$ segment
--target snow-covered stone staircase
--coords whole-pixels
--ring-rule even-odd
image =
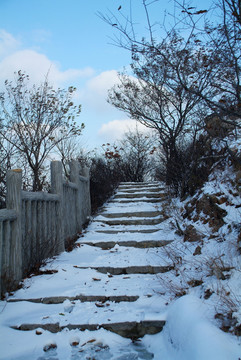
[[[166,262],[161,256],[161,248],[172,241],[162,230],[161,225],[166,216],[162,210],[162,201],[165,197],[164,190],[159,183],[124,183],[120,185],[117,192],[94,219],[87,229],[86,233],[77,241],[77,247],[70,253],[66,252],[51,260],[42,269],[42,274],[25,280],[23,288],[14,293],[7,301],[5,311],[1,314],[11,330],[28,333],[30,342],[36,340],[36,335],[57,334],[65,332],[65,336],[71,337],[71,332],[90,331],[96,332],[102,329],[135,340],[147,334],[154,334],[162,330],[165,323],[164,315],[160,312],[159,301],[159,293],[160,286],[158,274],[167,272],[172,268],[172,264]],[[17,306],[19,310],[18,321],[11,319],[11,309]],[[54,359],[62,359],[57,350],[59,346],[56,339],[55,355]],[[79,347],[79,341],[73,341],[69,340],[72,346]],[[149,352],[139,359],[151,359]],[[75,351],[75,356],[69,359],[82,359]],[[111,357],[94,357],[98,359],[111,359]]]

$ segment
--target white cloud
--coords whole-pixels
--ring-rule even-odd
[[[80,69],[69,69],[65,71],[61,71],[57,63],[53,62],[44,55],[37,52],[33,50],[21,50],[14,53],[4,58],[0,63],[0,80],[12,79],[14,72],[21,70],[26,73],[30,76],[31,82],[36,83],[44,82],[42,81],[49,71],[49,80],[53,85],[58,86],[66,82],[75,80],[79,78],[87,77],[91,76],[94,72],[94,70],[90,68]]]
[[[24,72],[30,76],[30,82],[35,84],[42,83],[47,73],[50,84],[56,87],[65,87],[70,85],[74,85],[78,88],[75,97],[76,101],[81,102],[83,109],[90,109],[95,113],[105,115],[112,113],[116,116],[119,112],[106,102],[108,91],[112,86],[118,82],[118,74],[116,70],[105,71],[94,77],[95,71],[90,66],[82,69],[69,69],[62,71],[59,63],[55,61],[51,61],[46,55],[39,52],[38,49],[23,49],[21,43],[4,30],[0,30],[0,91],[3,90],[4,80],[14,80],[14,74],[20,70]],[[52,35],[42,29],[34,31],[33,35],[42,41]]]
[[[98,133],[99,136],[101,137],[102,141],[107,141],[112,142],[116,140],[121,139],[126,132],[130,131],[134,131],[137,127],[139,131],[144,132],[150,131],[143,125],[142,125],[136,121],[131,119],[126,119],[124,120],[114,120],[109,122],[102,125]]]
[[[105,71],[101,73],[97,76],[90,80],[89,80],[88,84],[88,88],[93,91],[95,91],[95,93],[101,95],[105,92],[111,87],[115,84],[119,82],[118,78],[118,74],[116,70],[108,70],[110,71]]]
[[[110,109],[114,107],[107,103],[108,90],[113,86],[119,82],[118,78],[118,74],[116,70],[108,70],[110,71],[105,71],[94,77],[87,82],[86,87],[82,91],[80,95],[81,101],[86,107],[90,107],[96,111],[97,113],[102,112],[100,113],[105,113],[110,112]]]
[[[51,60],[45,55],[33,49],[21,49],[21,43],[9,33],[2,29],[0,29],[0,83],[2,83],[7,79],[12,80],[14,76],[14,72],[18,72],[20,70],[28,74],[32,83],[38,83],[42,82],[48,73],[49,82],[55,86],[65,86],[66,83],[74,81],[75,82],[82,78],[87,78],[94,75],[94,70],[89,67],[82,69],[68,69],[62,72],[60,65],[56,62]],[[36,30],[33,34],[33,36],[38,37],[38,41],[43,41],[51,35],[43,30]]]
[[[5,56],[10,53],[14,50],[14,51],[20,46],[20,42],[16,39],[9,33],[4,30],[5,29],[0,29],[0,57],[1,57]]]

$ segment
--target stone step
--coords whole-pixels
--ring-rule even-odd
[[[121,192],[126,193],[137,193],[137,194],[141,192],[156,193],[161,193],[163,190],[163,188],[158,187],[154,187],[146,188],[148,187],[144,187],[142,188],[118,188],[118,192],[123,193]]]
[[[147,248],[151,248],[160,247],[164,246],[172,242],[174,240],[144,240],[142,241],[130,240],[124,241],[106,241],[86,242],[80,243],[88,245],[102,248],[103,250],[107,250],[112,248],[116,246],[117,245],[125,247]]]
[[[115,296],[115,295],[110,296],[100,295],[78,295],[76,296],[60,296],[44,297],[40,298],[20,299],[8,299],[7,301],[8,303],[19,302],[25,301],[34,303],[51,304],[60,304],[67,300],[71,301],[75,301],[78,300],[82,302],[99,302],[104,303],[108,301],[115,302],[115,303],[124,302],[134,302],[138,300],[140,296],[123,295],[119,295]]]
[[[73,298],[77,296],[83,295],[84,299],[95,299],[91,296],[100,296],[109,297],[115,296],[113,299],[117,301],[113,302],[110,307],[114,307],[118,311],[122,311],[123,308],[125,312],[130,311],[133,315],[132,320],[138,321],[144,319],[140,318],[136,318],[136,311],[139,315],[143,311],[145,311],[145,320],[149,317],[147,311],[152,315],[154,310],[160,315],[159,298],[158,292],[164,292],[160,279],[161,273],[157,274],[126,274],[114,275],[106,273],[102,273],[90,267],[83,269],[79,269],[78,265],[67,264],[61,266],[57,274],[51,275],[37,276],[32,278],[26,283],[26,287],[9,297],[9,300],[31,299],[46,298],[47,302],[49,297],[56,298],[60,296]],[[30,322],[27,317],[32,320],[32,314],[37,317],[35,322],[41,322],[38,318],[42,319],[39,307],[33,307],[33,305],[42,305],[34,303],[24,303],[24,301],[18,303],[19,315],[21,313],[26,322]],[[86,302],[76,301],[76,306],[80,307],[80,319],[88,319],[87,311],[91,311],[92,317],[94,316],[93,309],[95,309],[95,301]],[[120,299],[116,296],[121,296],[120,301],[124,295],[130,297],[134,300],[139,296],[137,301],[128,302],[128,301],[117,302]],[[6,311],[11,315],[12,310],[16,304],[8,302]],[[56,313],[63,312],[62,302],[55,312]],[[46,315],[46,311],[53,311],[46,308],[50,305],[46,305],[43,309],[43,316]],[[112,322],[116,321],[115,313],[111,313]],[[126,316],[123,320],[130,320],[130,317]],[[171,265],[166,262],[162,265]],[[64,273],[64,281],[61,280]],[[151,304],[155,306],[150,309]],[[98,313],[96,319],[100,318]],[[105,268],[105,271],[111,270]],[[124,268],[125,265],[120,265]],[[58,304],[53,306],[59,306]],[[147,308],[146,304],[149,304]]]
[[[158,182],[121,182],[118,187],[119,188],[136,188],[149,187],[147,188],[156,187],[160,187],[165,188],[162,183]]]
[[[133,187],[140,186],[154,186],[162,184],[159,181],[145,182],[146,181],[142,182],[133,182],[129,181],[131,182],[120,182],[119,186],[135,186]]]
[[[132,225],[137,225],[135,226],[142,225],[157,225],[164,221],[166,219],[162,217],[158,217],[160,218],[153,218],[145,219],[147,218],[140,219],[142,218],[136,219],[121,219],[99,220],[95,220],[97,221],[107,225],[113,226],[118,225],[127,225],[125,226]]]
[[[13,329],[25,331],[30,331],[35,330],[41,328],[48,331],[52,333],[56,333],[60,332],[65,329],[72,330],[77,330],[84,331],[86,330],[93,331],[97,330],[101,328],[115,333],[123,337],[128,338],[135,340],[148,334],[151,335],[161,332],[165,324],[165,320],[145,320],[138,322],[134,321],[130,322],[108,323],[104,324],[69,324],[61,326],[57,323],[37,324],[23,324],[16,326],[12,326]]]
[[[156,203],[163,202],[165,199],[166,198],[161,196],[160,198],[145,198],[127,199],[123,198],[117,199],[113,198],[108,204],[117,203],[123,204],[128,203],[136,204],[137,203]]]
[[[165,196],[165,194],[161,193],[148,192],[130,193],[122,192],[124,193],[119,192],[113,197],[116,199],[122,199],[145,198],[161,198]]]
[[[122,234],[126,233],[147,234],[154,233],[160,231],[161,229],[152,228],[152,229],[117,229],[111,229],[95,230],[96,233],[107,234]]]
[[[156,217],[161,215],[163,213],[160,211],[155,210],[157,211],[142,211],[124,212],[104,213],[106,212],[99,214],[102,216],[106,218],[113,218],[130,217]]]
[[[93,269],[103,274],[119,275],[134,274],[153,274],[164,273],[169,271],[173,269],[173,265],[161,266],[157,266],[146,265],[142,266],[131,266],[121,267],[101,266],[95,267],[91,266],[91,269]],[[88,267],[75,266],[79,269],[88,269]]]

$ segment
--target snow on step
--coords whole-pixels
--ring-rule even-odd
[[[80,238],[77,242],[81,244],[86,244],[94,246],[98,246],[104,249],[108,249],[113,248],[116,244],[120,246],[137,247],[143,248],[154,247],[159,247],[164,246],[173,241],[173,234],[164,230],[160,228],[151,232],[145,232],[141,233],[140,231],[134,230],[131,232],[124,231],[127,229],[114,231],[108,230],[102,232],[94,231],[88,231],[84,236]]]
[[[96,248],[86,245],[81,245],[80,243],[80,247],[72,251],[71,260],[68,252],[63,253],[58,260],[58,257],[51,265],[51,267],[55,268],[55,265],[58,268],[59,263],[66,264],[72,264],[77,266],[95,268],[93,267],[107,266],[111,266],[122,267],[130,265],[135,266],[155,265],[157,266],[164,261],[163,257],[163,253],[161,249],[135,249],[127,247],[119,247],[117,244],[113,249],[104,251],[102,249]]]
[[[98,241],[92,241],[88,242],[84,241],[84,244],[99,247],[106,250],[107,249],[111,249],[115,247],[116,245],[128,247],[144,248],[148,248],[161,247],[166,245],[171,242],[172,242],[172,240],[168,241],[169,240],[141,240],[137,241],[135,240],[109,241],[106,239],[105,241],[101,241],[97,240]]]
[[[158,204],[147,203],[140,201],[130,202],[128,205],[124,203],[122,203],[118,201],[113,204],[113,199],[111,200],[105,204],[100,212],[100,214],[105,213],[113,213],[113,214],[117,213],[121,213],[125,212],[129,213],[147,212],[159,211],[160,207]]]
[[[110,234],[118,234],[119,232],[140,233],[151,233],[159,231],[159,227],[156,227],[165,219],[158,205],[150,203],[146,204],[141,200],[140,203],[136,202],[133,204],[119,204],[111,202],[106,204],[101,213],[95,217],[93,222],[89,227],[89,231],[95,231],[99,233]],[[156,183],[147,194],[147,187],[144,188],[146,192],[144,193],[143,186],[135,188],[131,185],[122,185],[126,189],[123,191],[131,191],[130,193],[121,191],[121,185],[118,189],[112,201],[120,198],[125,200],[129,199],[136,200],[144,197],[159,198],[161,193]],[[126,190],[127,186],[129,190]]]
[[[113,198],[110,202],[110,203],[119,204],[127,204],[127,203],[131,205],[132,203],[134,204],[138,203],[139,204],[140,202],[145,203],[158,203],[156,204],[163,202],[165,198],[165,195],[161,194],[160,195],[160,196],[156,198],[147,198],[145,197],[137,199],[139,198],[128,199],[124,198],[117,199]]]
[[[42,275],[25,280],[23,288],[20,289],[11,296],[10,299],[34,299],[63,296],[66,297],[93,296],[129,296],[150,297],[163,291],[161,284],[159,275],[145,274],[114,275],[101,273],[94,269],[81,269],[72,265],[59,266],[58,272],[52,275]]]
[[[146,265],[144,266],[124,266],[120,267],[102,266],[96,266],[92,268],[94,269],[101,273],[108,274],[116,275],[125,274],[158,274],[167,272],[175,268],[171,265],[167,266],[158,266]],[[86,269],[86,267],[79,267],[82,269]]]
[[[128,190],[137,189],[135,190],[144,189],[154,189],[165,190],[165,188],[162,183],[159,182],[147,183],[127,182],[121,182],[118,188],[118,190],[122,191],[123,190],[127,189]]]
[[[1,315],[1,322],[7,328],[19,330],[19,338],[29,336],[28,339],[33,339],[37,331],[56,333],[56,341],[58,332],[63,331],[65,336],[69,337],[71,332],[78,334],[78,330],[92,331],[96,334],[106,331],[115,333],[132,339],[136,339],[146,334],[153,334],[161,331],[165,323],[165,298],[160,297],[160,293],[165,294],[160,278],[166,275],[164,273],[173,267],[160,247],[172,242],[172,233],[162,230],[163,215],[160,203],[165,197],[161,183],[127,183],[121,184],[115,196],[105,205],[100,213],[95,217],[83,236],[77,241],[77,247],[70,253],[64,252],[47,263],[42,269],[42,275],[34,276],[25,280],[22,288],[15,292],[8,300]],[[110,338],[110,334],[106,332],[104,336]],[[148,359],[152,355],[146,352]],[[60,341],[57,349],[61,347]]]
[[[157,210],[143,211],[137,211],[133,209],[129,209],[129,211],[123,212],[118,212],[118,209],[116,209],[116,212],[102,212],[100,216],[100,217],[109,218],[118,218],[127,217],[125,218],[134,217],[136,218],[141,217],[157,217],[161,215],[161,212]],[[99,219],[99,217],[96,218]],[[131,210],[133,211],[130,211]]]
[[[118,190],[119,193],[135,193],[137,194],[143,192],[154,193],[159,192],[160,194],[163,189],[164,188],[159,187],[141,187],[137,188],[131,187],[119,187]]]
[[[95,269],[97,272],[117,274],[126,273],[130,274],[133,273],[148,273],[148,268],[151,273],[164,272],[169,267],[173,265],[164,259],[161,248],[147,249],[123,247],[116,245],[113,249],[104,251],[98,247],[94,248],[88,245],[80,245],[80,247],[72,251],[71,255],[66,252],[62,254],[53,261],[47,269],[53,270],[49,281],[54,281],[57,276],[56,272],[60,270],[67,269],[68,273],[65,278],[73,275],[73,273],[85,269]],[[75,269],[71,272],[71,267]]]
[[[119,192],[115,195],[115,199],[125,199],[142,198],[159,198],[164,196],[159,193],[153,192],[138,192],[131,193],[123,192]]]
[[[136,241],[145,241],[149,240],[164,241],[168,241],[173,240],[173,233],[169,231],[165,230],[161,226],[155,227],[148,227],[153,230],[151,232],[145,231],[143,233],[139,232],[137,228],[132,226],[131,228],[121,226],[117,230],[121,231],[118,233],[114,233],[114,235],[110,233],[105,234],[105,233],[102,234],[93,227],[91,231],[89,231],[78,239],[77,243],[93,242],[100,241],[129,241],[127,240]],[[139,228],[148,230],[146,226],[142,227],[137,227]],[[107,227],[102,226],[102,229]],[[133,232],[127,230],[133,230]],[[117,227],[112,227],[115,229]]]
[[[160,282],[158,276],[147,273],[149,271],[153,273],[165,271],[172,265],[165,257],[160,248],[146,249],[139,249],[115,246],[112,250],[104,250],[86,245],[82,245],[74,250],[70,253],[65,252],[61,254],[42,268],[43,271],[48,270],[47,275],[36,276],[25,280],[24,287],[16,292],[12,298],[16,299],[37,298],[55,296],[103,295],[108,296],[128,295],[135,296],[153,294],[160,291]],[[110,272],[115,272],[121,274],[113,276]]]
[[[159,228],[153,228],[153,226],[148,228],[146,227],[142,227],[140,224],[137,229],[136,225],[134,228],[129,227],[125,229],[122,228],[124,227],[118,226],[110,228],[104,228],[96,230],[97,233],[104,234],[117,234],[121,233],[125,235],[132,234],[147,234],[154,233],[159,231]]]
[[[131,183],[126,183],[128,184],[123,185],[125,184],[120,185],[114,197],[114,201],[117,200],[124,200],[129,199],[133,200],[140,199],[144,200],[151,199],[156,199],[158,200],[166,196],[162,193],[163,187],[160,186],[160,183],[155,183],[148,186],[146,183],[141,184]]]
[[[118,206],[118,204],[127,204],[131,206],[133,203],[133,205],[138,204],[136,205],[144,209],[149,202],[152,206],[164,201],[163,200],[167,197],[164,193],[160,192],[151,192],[153,193],[147,192],[129,193],[118,191],[116,195],[113,196],[110,200],[108,204]]]
[[[121,233],[125,233],[127,237],[130,233],[152,233],[159,232],[160,230],[160,225],[162,221],[157,221],[157,224],[153,224],[151,223],[144,225],[143,225],[139,223],[138,226],[134,223],[122,223],[120,226],[118,222],[110,224],[98,221],[91,223],[88,229],[93,232],[115,234],[120,232]]]
[[[165,307],[161,308],[157,296],[156,296],[139,299],[134,302],[122,302],[118,303],[109,301],[103,302],[82,302],[79,300],[70,301],[66,299],[63,303],[55,304],[46,304],[23,301],[17,302],[7,303],[7,309],[2,316],[2,322],[7,321],[10,327],[19,326],[23,324],[36,324],[40,325],[51,324],[59,324],[60,327],[65,326],[69,324],[73,325],[114,323],[132,321],[139,322],[145,320],[165,320],[164,311],[165,313]],[[16,318],[11,319],[11,314],[17,305],[18,310],[21,315],[16,322]]]
[[[137,226],[142,225],[155,225],[159,224],[164,220],[163,217],[149,218],[139,218],[134,217],[130,218],[130,217],[119,219],[121,218],[111,219],[106,219],[103,217],[97,217],[99,218],[95,220],[102,224],[111,225],[109,226],[122,225],[133,225]]]

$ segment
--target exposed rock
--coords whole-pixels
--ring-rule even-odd
[[[150,321],[144,320],[146,321],[141,321],[140,323],[136,322],[116,323],[112,324],[104,324],[103,327],[107,330],[109,330],[122,336],[127,338],[131,338],[133,340],[140,338],[147,334],[151,335],[160,332],[163,328],[165,324],[165,321]]]
[[[188,285],[192,287],[194,287],[199,286],[203,284],[203,280],[199,279],[193,279],[189,281],[188,280]]]
[[[202,241],[203,238],[202,235],[199,234],[193,225],[188,225],[186,229],[184,231],[184,242],[188,241],[189,242],[195,242]]]
[[[80,341],[79,337],[74,337],[72,340],[71,338],[70,345],[74,347],[79,345]]]
[[[238,171],[236,174],[236,181],[240,186],[241,184],[241,171]]]
[[[220,329],[224,331],[225,332],[231,332],[238,336],[240,335],[239,333],[241,325],[240,327],[240,325],[235,317],[233,317],[233,313],[234,312],[230,311],[226,313],[219,313],[215,314],[215,319],[218,319],[220,322]]]
[[[240,324],[236,326],[235,325],[234,332],[235,335],[240,337],[241,335],[241,324]]]
[[[36,332],[36,335],[42,335],[42,331],[38,330],[36,330],[35,334]]]
[[[197,219],[201,219],[204,223],[208,223],[211,228],[212,228],[214,232],[218,231],[220,227],[222,227],[225,223],[223,219],[227,214],[226,210],[217,205],[222,203],[222,200],[218,199],[216,195],[208,195],[204,194],[200,199],[194,198],[190,203],[186,204],[185,209],[183,216],[184,218],[188,218],[189,220],[193,220],[194,216]],[[206,215],[206,217],[200,215],[202,214]]]
[[[207,290],[206,288],[204,295],[204,299],[209,299],[214,292],[214,291],[208,288]]]
[[[238,250],[241,255],[241,232],[240,230],[237,240]]]
[[[197,246],[193,254],[194,256],[202,254],[201,253],[201,247],[199,246]]]
[[[44,351],[45,352],[46,352],[52,349],[56,349],[57,347],[58,346],[54,343],[50,343],[50,344],[45,345],[43,349]]]

